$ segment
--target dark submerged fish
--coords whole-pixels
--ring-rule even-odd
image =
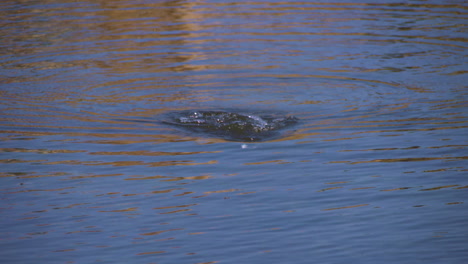
[[[248,142],[255,141],[261,141],[274,138],[279,136],[279,130],[293,125],[297,123],[298,119],[293,116],[255,115],[251,114],[221,111],[182,111],[169,114],[169,120],[164,122],[165,123],[178,126],[190,131],[205,133],[214,136],[223,138],[227,140]]]

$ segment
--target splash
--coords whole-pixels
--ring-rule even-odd
[[[255,141],[262,141],[278,137],[281,129],[292,126],[298,122],[297,118],[293,116],[285,116],[259,115],[243,113],[222,111],[184,111],[182,112],[175,112],[170,114],[170,120],[164,122],[165,123],[182,127],[189,131],[205,133],[214,136],[223,138],[227,140],[248,142]]]

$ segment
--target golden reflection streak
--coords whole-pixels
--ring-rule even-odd
[[[354,162],[350,161],[334,161],[328,162],[329,164],[336,163],[345,163],[353,165],[358,164],[368,163],[381,162],[387,163],[388,162],[410,162],[421,161],[442,160],[463,160],[468,159],[468,156],[463,156],[461,157],[442,157],[422,158],[404,158],[384,159],[378,159],[363,161],[358,161]]]
[[[339,141],[344,140],[348,140],[360,138],[361,137],[346,137],[342,138],[328,139],[321,140],[327,142]]]
[[[17,193],[34,192],[44,192],[42,191],[51,192],[62,191],[64,190],[75,189],[75,187],[62,187],[64,188],[52,189],[32,189],[22,190],[14,192],[10,192],[13,193]],[[66,208],[65,206],[64,208]]]
[[[447,43],[446,41],[451,41],[468,42],[465,38],[451,38],[429,37],[421,35],[416,36],[394,35],[402,38],[431,40],[444,41],[444,43],[440,43],[420,41],[399,39],[368,39],[370,38],[362,39],[354,39],[353,41],[377,42],[392,43],[407,43],[427,45],[436,45],[452,47],[459,48],[465,48],[465,46]],[[258,36],[322,36],[354,36],[377,37],[388,37],[388,35],[377,34],[373,33],[347,33],[339,32],[335,33],[331,32],[332,33],[319,32],[315,33],[307,32],[296,32],[274,33],[264,33],[257,32],[253,33],[243,33],[247,35]],[[239,34],[235,33],[225,33],[219,35],[226,36],[235,36]],[[291,39],[287,41],[300,41],[300,39]],[[257,39],[260,41],[261,39]]]
[[[402,2],[398,3],[360,3],[354,2],[344,3],[332,2],[334,3],[322,2],[293,2],[289,1],[277,2],[259,2],[249,1],[244,3],[249,9],[266,11],[267,10],[303,10],[307,11],[314,10],[346,11],[350,10],[367,11],[369,10],[374,11],[389,11],[388,7],[393,7],[392,11],[415,12],[415,9],[407,9],[408,7],[413,8],[428,8],[439,9],[443,8],[448,9],[447,13],[439,11],[433,13],[442,13],[459,14],[459,11],[448,11],[450,9],[457,8],[466,9],[466,7],[460,4],[446,3],[448,4],[433,4],[423,3],[419,4]],[[216,6],[231,6],[231,3],[217,3]],[[271,7],[268,7],[249,8],[255,5],[267,5]],[[242,3],[243,2],[237,2],[235,10],[237,10]],[[395,7],[405,7],[405,9],[395,9]],[[305,6],[307,3],[310,7]],[[298,8],[293,6],[298,5]],[[422,10],[425,11],[432,11],[430,10]],[[273,7],[278,6],[280,7]],[[353,7],[358,6],[360,7]]]
[[[303,132],[326,129],[328,130],[334,128],[338,129],[349,128],[355,128],[378,127],[401,126],[401,124],[397,124],[391,125],[387,124],[385,125],[378,125],[356,126],[351,125],[345,126],[335,126],[319,127],[303,129],[300,129],[295,132],[295,134],[282,139],[283,140],[293,140],[306,139],[312,136],[320,136],[334,134],[332,133],[321,133],[317,132],[305,133]],[[372,133],[381,134],[379,133],[401,132],[405,132],[428,131],[440,130],[455,129],[459,129],[468,128],[468,126],[452,126],[448,127],[439,127],[423,128],[417,129],[419,128],[398,129],[378,130],[374,130],[362,131],[350,133],[352,135]],[[299,142],[296,144],[307,143],[309,142]]]
[[[166,161],[154,162],[132,161],[117,161],[111,162],[89,161],[65,160],[64,161],[44,162],[41,164],[48,165],[55,165],[59,164],[61,165],[65,164],[72,165],[76,165],[99,166],[107,166],[109,165],[117,167],[118,166],[147,166],[151,167],[172,166],[179,166],[206,165],[215,164],[219,162],[215,160],[204,162],[196,163],[192,161],[183,160],[179,161]]]
[[[16,177],[20,179],[33,178],[49,177],[53,177],[64,176],[69,175],[69,173],[61,172],[50,173],[50,174],[29,175],[29,173],[23,173],[19,172],[17,173],[0,173],[0,177]],[[33,174],[32,172],[31,174]]]
[[[183,2],[179,1],[175,4],[168,2],[155,3],[140,5],[145,9],[122,9],[120,5],[109,6],[107,1],[97,1],[103,8],[95,13],[106,18],[94,26],[103,33],[98,35],[97,41],[108,43],[111,40],[118,40],[115,45],[102,47],[104,49],[127,53],[134,50],[142,50],[159,45],[182,46],[186,45],[188,39],[193,39],[205,35],[205,33],[201,33],[202,29],[199,23],[195,22],[203,19],[205,15],[194,12],[193,8],[200,4],[196,2]],[[193,65],[189,65],[186,61],[203,59],[205,55],[201,52],[179,52],[175,51],[168,54],[157,53],[140,55],[134,55],[131,57],[118,57],[114,59],[113,63],[104,63],[106,68],[112,68],[113,72],[122,72],[127,73],[132,72],[177,71],[202,70],[203,66]],[[146,32],[144,35],[133,33],[136,29]],[[135,41],[144,38],[146,41]],[[142,67],[142,65],[150,65],[150,67]],[[192,44],[197,40],[191,40]],[[178,66],[172,66],[176,64],[182,64]]]
[[[184,207],[189,207],[194,206],[199,204],[187,204],[189,205],[184,205],[170,206],[162,207],[152,208],[155,209],[170,209]]]
[[[177,210],[168,212],[158,213],[161,214],[170,214],[183,212],[187,212],[193,210],[191,209],[181,209]]]
[[[36,137],[41,136],[48,136],[65,135],[69,137],[77,137],[81,141],[71,139],[59,140],[54,141],[72,141],[82,143],[109,144],[119,144],[121,145],[139,143],[160,143],[175,142],[192,141],[194,138],[186,137],[182,137],[177,135],[155,134],[147,134],[143,135],[135,134],[127,134],[111,133],[107,134],[99,133],[71,132],[49,132],[27,131],[19,131],[10,130],[6,131],[0,131],[0,133],[11,134],[18,134],[24,136]],[[121,140],[110,140],[106,139],[98,140],[83,140],[82,137],[114,138],[126,138]],[[215,142],[227,142],[223,140],[219,140]],[[29,141],[35,138],[28,138]],[[129,138],[134,138],[133,140],[127,139]]]
[[[132,176],[131,178],[127,178],[124,180],[140,180],[157,179],[170,178],[169,176],[165,176],[155,175],[157,176],[152,176],[144,177]]]
[[[180,190],[183,188],[174,188],[172,189],[163,190],[151,191],[152,194],[154,194],[169,193],[173,191]]]
[[[100,230],[78,230],[76,231],[67,232],[64,234],[69,234],[84,233],[90,233],[99,232],[103,232]]]
[[[428,117],[424,118],[413,118],[395,119],[381,120],[365,121],[361,121],[355,122],[358,124],[362,123],[366,124],[369,123],[399,123],[400,126],[402,122],[420,122],[416,124],[447,124],[462,123],[466,123],[466,121],[449,121],[451,120],[447,118],[433,117]],[[408,108],[408,104],[404,104],[406,105],[403,107],[397,107],[385,109],[382,110],[395,110]],[[431,121],[431,123],[421,123],[425,121]],[[438,122],[432,122],[434,121],[440,121]]]
[[[142,235],[147,236],[158,235],[162,233],[173,231],[185,230],[183,229],[185,228],[175,228],[177,229],[173,229],[158,231],[145,233],[139,234]]]
[[[354,134],[375,133],[395,132],[405,132],[424,131],[444,130],[451,129],[459,129],[468,128],[468,126],[453,126],[449,127],[433,127],[429,128],[413,129],[399,129],[379,130],[363,131],[351,133]],[[374,126],[371,125],[367,126],[357,126],[341,127],[342,128],[355,128],[360,127],[358,128],[367,127],[376,127]],[[388,126],[386,125],[376,125],[379,126]],[[398,127],[398,124],[394,125]],[[339,128],[341,128],[340,127],[336,127]],[[462,122],[465,123],[467,122]]]
[[[239,191],[242,189],[226,189],[228,190],[224,190],[212,191],[204,192],[204,194],[209,194],[218,193],[233,192]]]
[[[205,175],[201,175],[203,176],[196,176],[178,177],[170,177],[170,179],[165,180],[161,180],[165,182],[168,181],[173,181],[190,180],[201,180],[213,178],[213,176]]]
[[[92,127],[80,126],[46,125],[39,125],[37,123],[33,124],[15,124],[15,127],[20,128],[50,128],[54,129],[58,128],[62,129],[66,129],[89,130],[115,130],[115,127]],[[145,127],[144,130],[149,132],[150,131],[164,131],[169,129],[161,128],[151,127]],[[32,123],[31,119],[26,119],[22,120],[22,119],[15,118],[9,121],[12,121],[22,123]],[[121,126],[117,129],[122,130],[141,130],[141,128],[133,127],[128,127]],[[86,117],[86,121],[91,122],[101,122],[100,120],[88,119]],[[69,117],[64,119],[65,120],[69,120]],[[36,121],[41,123],[44,121]],[[66,134],[70,132],[66,132],[62,134]],[[49,117],[44,115],[43,117]],[[95,133],[89,133],[92,134],[97,134]],[[113,134],[108,134],[111,135]]]
[[[377,187],[359,187],[357,188],[353,188],[349,190],[357,190],[372,189]]]
[[[344,80],[351,81],[358,81],[368,83],[375,83],[382,84],[394,87],[401,87],[401,84],[376,80],[349,77],[341,76],[324,75],[302,74],[251,74],[253,75],[248,75],[248,78],[303,78],[307,78],[328,79]]]
[[[92,203],[80,203],[78,204],[73,204],[66,206],[60,207],[56,207],[53,209],[63,209],[68,208],[66,209],[71,208],[72,208],[76,206],[87,205]]]
[[[197,165],[202,165],[215,164],[219,162],[215,160],[204,162],[197,163],[190,160],[170,161],[151,162],[135,161],[119,161],[111,162],[89,161],[67,160],[48,162],[45,160],[28,160],[10,159],[5,160],[0,160],[0,163],[30,163],[34,162],[39,163],[46,165],[55,165],[60,164],[77,165],[100,166],[112,165],[113,166],[138,166],[140,165],[153,167],[168,166],[173,166],[182,165],[186,166]],[[14,176],[8,174],[4,176]]]
[[[381,148],[373,149],[351,150],[340,150],[337,152],[345,152],[362,151],[386,151],[399,150],[403,150],[418,149],[421,147],[419,146],[411,146],[413,147],[399,148]],[[427,148],[429,148],[428,146]]]
[[[327,119],[314,123],[310,124],[308,129],[303,129],[300,131],[306,131],[312,129],[316,130],[334,128],[357,128],[380,127],[405,126],[412,125],[413,123],[401,123],[404,122],[414,122],[414,124],[423,125],[436,125],[455,124],[459,124],[468,123],[465,121],[453,121],[447,118],[414,118],[391,120],[384,120],[362,121],[355,121],[352,124],[344,126],[318,126],[320,125],[337,124],[341,123],[345,121],[352,121],[359,118],[363,118],[370,117],[370,115],[360,115],[346,118]],[[445,127],[448,128],[463,128],[467,126],[461,126],[459,127]],[[398,108],[393,108],[390,110],[394,110]],[[365,132],[360,133],[367,133],[367,131],[363,131]],[[425,121],[432,121],[430,122],[423,122]],[[403,107],[407,109],[407,106]],[[427,129],[433,129],[432,127]],[[438,121],[440,122],[433,122]],[[391,124],[396,123],[398,124]]]
[[[202,154],[213,153],[220,153],[223,151],[209,151],[187,152],[170,152],[148,151],[125,151],[113,152],[104,151],[100,152],[91,152],[88,154],[93,155],[115,155],[136,156],[168,156],[189,155]]]
[[[408,187],[402,187],[398,188],[390,189],[380,190],[381,191],[385,191],[383,192],[391,191],[406,190],[411,188]]]
[[[322,189],[317,191],[318,192],[322,192],[335,189],[340,189],[344,187],[338,186],[340,187],[336,186],[338,187],[331,187]]]
[[[458,185],[447,185],[445,186],[434,187],[432,188],[422,189],[419,191],[429,191],[438,190],[446,188],[450,188],[460,186]]]
[[[130,212],[135,211],[139,208],[137,207],[131,207],[133,208],[129,208],[117,210],[102,210],[98,212]]]
[[[335,210],[344,209],[353,208],[367,206],[370,204],[359,204],[361,205],[357,205],[347,206],[334,208],[322,209],[322,211],[328,211]]]
[[[119,173],[117,174],[98,174],[94,175],[78,176],[72,176],[68,178],[70,179],[78,179],[93,178],[108,177],[123,176],[124,174]]]
[[[236,195],[246,195],[250,194],[257,193],[257,191],[252,191],[248,192],[239,193]]]
[[[273,163],[280,164],[284,164],[293,163],[291,162],[286,162],[282,160],[271,160],[271,161],[256,162],[246,163],[242,164],[245,165],[259,165]]]
[[[0,148],[0,152],[18,152],[29,153],[46,154],[65,153],[74,153],[87,152],[84,150],[58,150],[38,149],[34,149],[16,148]]]
[[[126,138],[151,137],[156,139],[154,140],[160,139],[158,138],[166,136],[164,135],[144,134],[146,135],[137,134],[113,133],[98,133],[76,132],[56,132],[34,131],[22,131],[8,130],[4,130],[0,132],[0,133],[9,134],[18,134],[32,136],[45,136],[66,135],[72,137],[74,136],[79,137],[84,137],[88,136],[93,137],[109,138],[113,138],[128,137]],[[80,129],[83,129],[83,127],[76,127]],[[112,127],[108,129],[113,129]],[[55,128],[57,127],[52,127]],[[97,128],[92,128],[95,129]],[[103,128],[98,128],[101,129]]]
[[[195,193],[196,192],[185,191],[187,192],[183,192],[179,194],[174,195],[175,197],[182,196]]]
[[[2,159],[4,160],[0,160],[0,163],[8,164],[21,163],[38,163],[46,161],[47,160],[31,160],[15,159]]]

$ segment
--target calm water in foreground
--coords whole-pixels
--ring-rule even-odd
[[[467,31],[468,7],[464,1],[311,1],[187,1],[28,0],[0,2],[0,263],[156,263],[161,264],[256,263],[331,263],[404,263],[468,263],[468,176]],[[192,133],[160,122],[168,113],[193,109],[242,111],[296,116],[299,124],[283,131],[280,138],[255,143],[233,142],[204,133]]]

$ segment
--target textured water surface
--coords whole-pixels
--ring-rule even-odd
[[[467,36],[467,5],[462,1],[208,1],[53,1],[23,1],[0,2],[0,263],[282,263],[381,263],[390,264],[439,263],[468,264],[468,182],[467,171],[468,119],[466,74]],[[239,114],[220,118],[194,116],[193,110],[203,114],[218,111]],[[248,130],[240,139],[231,133],[237,126]],[[291,126],[275,126],[290,117],[298,118]],[[236,124],[225,129],[224,123]]]

